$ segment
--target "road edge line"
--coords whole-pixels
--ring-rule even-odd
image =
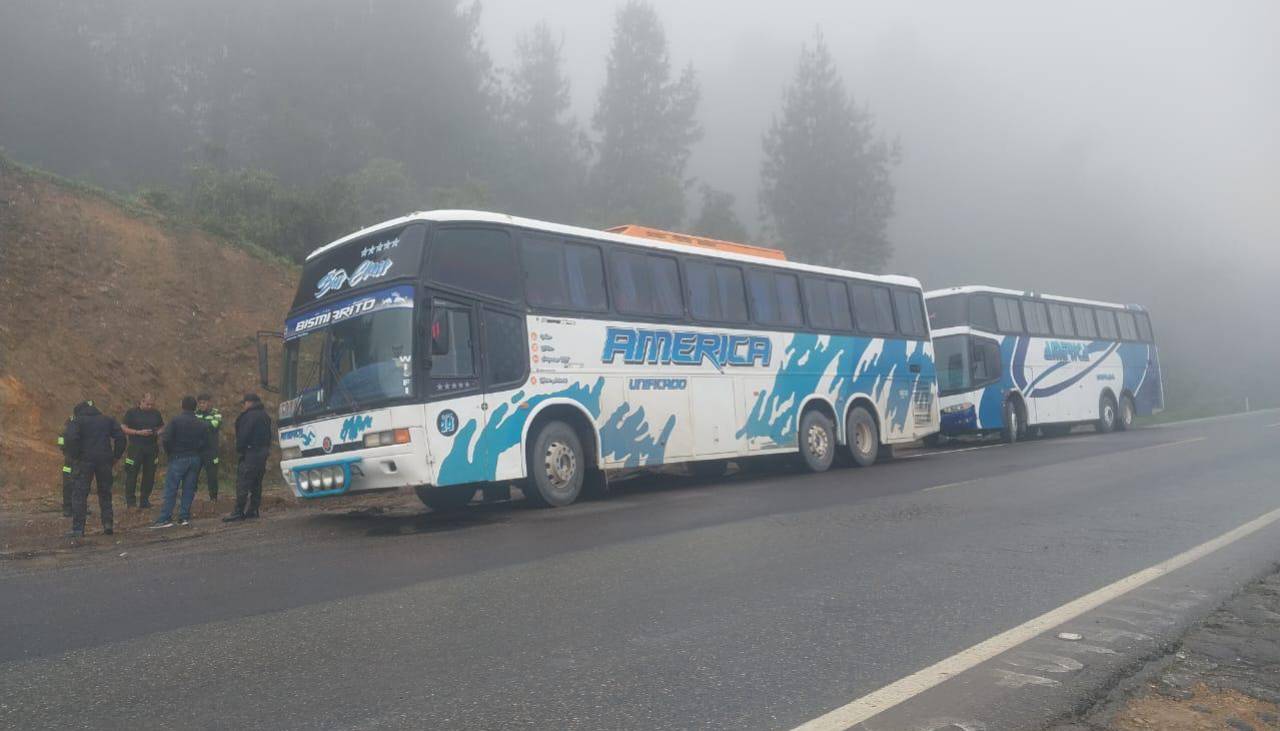
[[[871,718],[924,692],[1051,629],[1248,536],[1280,520],[1279,507],[1169,559],[1098,589],[986,640],[798,726],[792,731],[842,731]]]

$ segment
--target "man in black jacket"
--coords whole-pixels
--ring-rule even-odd
[[[64,437],[64,446],[73,468],[74,487],[72,496],[73,524],[67,536],[74,538],[83,537],[87,510],[87,501],[91,481],[96,483],[104,534],[111,535],[113,531],[112,495],[113,465],[124,453],[126,446],[125,435],[116,421],[105,415],[90,402],[86,401],[76,407],[74,417],[68,425]]]
[[[58,436],[57,444],[64,457],[64,462],[61,469],[63,517],[73,517],[72,500],[75,483],[73,461],[67,450],[66,443],[66,435],[71,423],[77,414],[73,412],[65,422],[63,432]],[[80,404],[74,408],[79,409],[84,404]],[[86,506],[86,515],[90,514]]]
[[[182,525],[190,525],[190,509],[195,495],[197,474],[201,464],[201,456],[207,448],[210,432],[208,425],[195,415],[196,399],[191,396],[184,396],[181,402],[182,412],[166,424],[161,436],[161,443],[169,458],[165,476],[164,499],[161,514],[153,524],[151,528],[168,528],[174,525],[172,518],[179,487],[182,491],[179,519]]]
[[[236,449],[239,456],[237,472],[236,503],[232,514],[224,518],[224,522],[231,522],[258,517],[262,491],[262,484],[271,442],[271,422],[258,395],[249,393],[244,396],[242,413],[237,417],[235,424]]]

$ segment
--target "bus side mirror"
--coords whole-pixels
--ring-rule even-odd
[[[257,345],[259,384],[263,390],[274,393],[278,392],[278,388],[271,383],[269,375],[269,356],[268,339],[282,339],[282,334],[269,331],[258,331],[257,336]]]
[[[450,341],[449,310],[442,308],[434,310],[430,331],[432,355],[447,355],[450,351]]]

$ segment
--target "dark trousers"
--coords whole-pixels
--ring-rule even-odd
[[[197,479],[196,489],[198,492],[198,487],[199,477],[201,473],[206,474],[208,494],[211,499],[216,499],[219,491],[218,475],[219,465],[219,458],[215,455],[206,455],[201,457],[200,464],[197,472],[196,481]]]
[[[135,495],[140,495],[137,491],[139,474],[141,474],[141,486],[140,499],[141,503],[147,503],[154,488],[156,466],[158,458],[158,450],[156,445],[150,444],[130,444],[125,458],[125,499],[126,505],[131,506],[135,504]]]
[[[262,486],[269,450],[263,447],[248,450],[241,456],[237,471],[237,479],[235,513],[240,514],[256,514],[260,508],[262,493]]]
[[[99,504],[101,512],[101,522],[104,529],[113,527],[112,496],[113,477],[111,460],[106,460],[101,462],[83,461],[76,465],[74,472],[75,481],[72,498],[73,518],[72,530],[84,531],[87,508],[87,501],[92,481],[96,482]]]
[[[74,490],[75,481],[74,474],[74,469],[69,463],[63,465],[61,474],[62,478],[62,503],[64,516],[70,516],[72,513],[72,498]]]

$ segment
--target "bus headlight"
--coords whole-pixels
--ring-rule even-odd
[[[941,414],[952,414],[964,412],[973,409],[974,405],[968,401],[961,403],[945,407],[941,409]]]
[[[302,450],[301,447],[293,446],[295,447],[286,447],[281,450],[281,460],[284,461],[292,460],[301,458],[302,454]]]
[[[395,444],[406,444],[410,442],[410,433],[408,429],[395,429],[366,434],[363,443],[366,448],[385,446]]]

